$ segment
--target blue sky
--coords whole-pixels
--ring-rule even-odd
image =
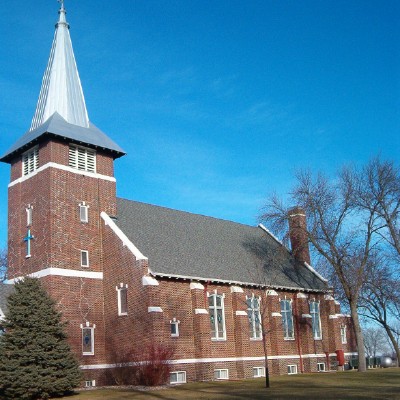
[[[129,154],[116,162],[117,192],[122,197],[254,225],[264,201],[274,191],[284,196],[294,184],[293,174],[297,169],[310,168],[331,174],[345,163],[363,163],[376,154],[399,162],[400,102],[400,1],[305,0],[299,1],[212,0],[97,0],[66,0],[67,17],[90,120],[119,144]],[[56,0],[15,1],[1,0],[0,5],[0,138],[1,154],[28,129],[34,112],[51,45],[58,8]],[[0,245],[6,242],[8,165],[0,164]]]

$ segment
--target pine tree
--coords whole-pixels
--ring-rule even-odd
[[[6,315],[4,325],[6,332],[0,336],[0,394],[6,398],[31,399],[45,399],[50,397],[64,394],[71,391],[79,384],[82,377],[78,364],[74,357],[66,340],[64,329],[65,324],[61,320],[61,315],[55,308],[55,304],[37,278],[25,278],[15,284],[15,292],[8,298],[8,311]]]

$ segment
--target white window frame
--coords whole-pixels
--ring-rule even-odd
[[[32,173],[38,169],[39,165],[39,146],[37,145],[22,154],[22,176],[26,176]]]
[[[293,317],[292,308],[292,300],[288,299],[285,298],[280,300],[281,311],[282,319],[282,324],[284,336],[284,340],[295,340],[295,334]],[[291,325],[291,330],[290,328]]]
[[[312,328],[313,336],[314,340],[321,340],[322,338],[321,318],[320,317],[320,302],[315,300],[313,300],[309,302],[309,304],[310,314],[312,318]]]
[[[82,355],[94,355],[95,337],[94,333],[96,326],[94,323],[91,327],[89,322],[85,322],[87,323],[84,325],[80,325],[82,333],[81,337],[82,349]],[[90,336],[91,338],[91,350],[89,351],[84,351],[84,332],[87,330],[91,332]]]
[[[326,372],[326,364],[323,362],[318,362],[317,365],[317,371],[320,372]]]
[[[180,335],[179,331],[179,327],[180,321],[175,318],[173,318],[170,322],[170,327],[171,337],[179,337]],[[175,333],[172,332],[172,327],[174,327]]]
[[[89,206],[83,202],[79,204],[79,214],[80,222],[87,223],[88,223],[88,216]]]
[[[70,143],[69,148],[69,166],[76,169],[84,171],[96,173],[96,151],[90,148],[79,146]]]
[[[347,344],[347,327],[346,325],[342,325],[340,328],[341,343],[343,344]]]
[[[180,384],[185,383],[187,382],[186,377],[186,371],[174,371],[170,372],[170,384]],[[176,377],[176,379],[173,379],[173,377]]]
[[[216,291],[213,293],[207,293],[209,306],[210,323],[211,331],[211,337],[213,341],[226,340],[226,332],[225,315],[224,302],[225,294],[219,295]],[[222,322],[222,332],[219,331],[218,326],[218,322]],[[218,316],[221,316],[221,321],[218,321]],[[217,300],[220,300],[220,305],[217,304]]]
[[[261,297],[255,297],[253,293],[251,297],[246,296],[246,302],[248,307],[247,310],[249,320],[250,334],[250,338],[253,340],[262,340],[262,323],[260,310],[261,306]],[[257,325],[258,322],[258,327]]]
[[[124,316],[128,315],[128,285],[126,284],[120,283],[120,287],[117,286],[116,289],[117,293],[118,311],[118,316]],[[126,299],[125,304],[126,302],[126,309],[124,312],[122,309],[123,300],[122,297],[123,293],[125,293]]]
[[[95,387],[96,385],[96,381],[94,380],[85,380],[85,385],[83,385],[87,388],[91,387]]]
[[[256,378],[265,377],[265,368],[264,366],[260,366],[258,367],[253,367],[253,377]]]
[[[27,208],[26,209],[27,226],[28,227],[30,227],[32,224],[33,211],[33,207],[29,204]]]
[[[214,369],[214,379],[219,380],[229,380],[229,369]]]
[[[89,251],[85,250],[81,250],[81,267],[88,268],[89,268]],[[86,260],[86,263],[83,262]]]
[[[289,375],[297,374],[298,372],[297,366],[296,364],[292,364],[287,366],[288,374]]]

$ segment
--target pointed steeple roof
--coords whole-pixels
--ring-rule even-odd
[[[59,20],[56,25],[56,29],[48,63],[43,79],[36,111],[30,129],[18,140],[14,143],[0,159],[4,162],[11,162],[14,157],[45,138],[56,136],[70,142],[100,149],[112,153],[113,157],[117,158],[127,154],[116,143],[89,121],[81,84],[73,52],[69,31],[69,26],[66,20],[66,13],[63,0],[57,0],[62,4],[59,13]]]
[[[72,44],[69,32],[69,25],[66,20],[66,11],[62,0],[59,12],[59,20],[56,24],[56,28],[49,59],[44,75],[35,114],[33,118],[30,130],[36,129],[48,119],[52,115],[57,112],[69,123],[83,127],[89,128],[89,120],[80,79],[73,51]]]

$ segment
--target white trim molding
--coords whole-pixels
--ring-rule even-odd
[[[195,314],[208,314],[208,311],[205,309],[196,308],[195,310]]]
[[[309,314],[302,314],[302,318],[311,318],[313,317]]]
[[[174,365],[184,364],[207,363],[234,362],[243,361],[265,361],[264,355],[259,357],[236,357],[214,358],[197,358],[185,359],[169,360],[167,364]],[[326,358],[326,353],[317,353],[315,354],[290,355],[272,356],[274,355],[268,356],[268,360],[296,360],[301,359]],[[122,364],[95,364],[91,365],[80,365],[81,370],[118,368]],[[128,362],[123,365],[130,366],[137,365],[137,362]],[[356,355],[359,353],[345,353],[346,356],[352,355]],[[336,357],[336,353],[330,353],[329,356]]]
[[[97,179],[105,180],[107,181],[116,182],[116,178],[96,173],[80,170],[67,166],[59,164],[52,162],[50,162],[40,167],[34,171],[15,180],[9,183],[7,187],[11,187],[19,183],[21,183],[34,176],[38,173],[48,168],[53,168],[65,171],[80,175],[83,175]]]
[[[123,245],[127,247],[135,257],[137,261],[138,260],[148,260],[148,258],[143,255],[138,249],[128,238],[122,231],[108,215],[103,211],[100,215],[104,221],[106,226],[109,226],[121,241],[122,241]]]
[[[245,311],[243,311],[239,310],[235,312],[236,316],[246,316],[247,318],[248,314],[246,311]]]
[[[148,313],[163,313],[163,309],[160,307],[155,306],[151,306],[149,307],[148,308]]]
[[[274,290],[267,290],[266,293],[267,296],[278,296],[278,293]]]
[[[155,278],[148,276],[143,276],[142,279],[142,285],[145,286],[159,286],[159,282]]]
[[[103,280],[103,272],[86,271],[67,269],[50,267],[45,269],[32,273],[26,276],[37,278],[40,278],[48,276],[57,276],[70,277],[83,278],[96,279]],[[7,283],[13,284],[18,281],[24,278],[23,276],[8,280]]]
[[[196,290],[196,289],[200,290],[204,290],[204,286],[201,283],[197,282],[191,282],[190,285],[190,290]]]
[[[272,312],[271,315],[273,317],[282,317],[282,314],[278,312]]]
[[[241,287],[237,286],[231,286],[231,293],[243,293],[243,289]]]
[[[308,295],[304,293],[300,292],[298,292],[296,297],[299,299],[307,299],[308,297]]]

